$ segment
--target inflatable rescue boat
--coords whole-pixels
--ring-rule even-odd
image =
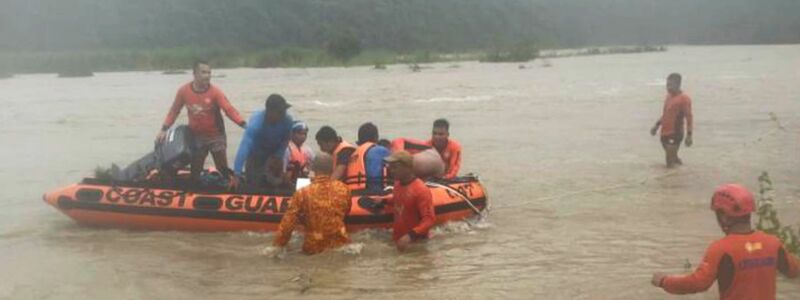
[[[291,191],[267,194],[259,193],[228,193],[224,191],[199,190],[167,184],[106,182],[88,177],[80,183],[67,186],[43,195],[44,201],[79,223],[93,226],[153,230],[208,231],[275,231],[291,200]],[[432,193],[437,224],[452,221],[461,220],[481,212],[487,207],[487,198],[483,187],[476,177],[469,176],[449,181],[426,181]],[[380,200],[390,198],[392,193],[388,192],[374,195],[354,193],[350,212],[346,217],[347,230],[354,231],[370,228],[390,228],[393,221],[393,208],[389,205],[380,205]]]
[[[184,125],[169,130],[165,141],[152,151],[123,169],[113,165],[106,176],[96,176],[45,194],[43,200],[79,223],[94,226],[154,230],[206,231],[276,231],[284,212],[288,209],[294,189],[265,189],[253,187],[236,188],[234,192],[225,184],[191,181],[185,168],[190,160],[193,144],[191,131]],[[482,212],[487,206],[486,192],[476,176],[467,176],[451,180],[426,182],[432,193],[437,223],[460,220]],[[393,208],[389,205],[381,205],[382,200],[392,197],[389,188],[383,192],[370,194],[363,191],[353,191],[351,210],[346,218],[347,228],[352,231],[369,228],[389,228],[393,222]],[[215,171],[206,171],[205,175],[213,175]],[[218,178],[225,177],[216,172]]]

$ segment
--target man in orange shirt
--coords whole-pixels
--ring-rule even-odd
[[[651,130],[651,135],[655,135],[660,126],[661,129],[661,142],[666,154],[666,164],[668,168],[683,164],[678,155],[680,144],[684,137],[684,118],[686,122],[686,138],[685,143],[687,147],[691,147],[693,140],[692,136],[693,130],[693,118],[691,106],[691,98],[681,91],[681,75],[677,73],[673,73],[668,76],[666,85],[668,93],[664,102],[662,116],[657,121]]]
[[[413,168],[413,157],[408,151],[399,151],[393,153],[383,160],[389,164],[390,172],[395,180],[392,199],[387,201],[394,210],[393,239],[398,250],[402,251],[406,249],[410,243],[427,240],[430,230],[435,223],[435,214],[432,202],[432,193],[422,180],[415,176]]]
[[[293,230],[298,222],[302,223],[305,233],[305,238],[302,251],[308,254],[315,254],[329,249],[336,248],[349,243],[350,239],[347,233],[344,221],[345,217],[350,211],[351,203],[351,196],[350,191],[344,183],[336,180],[332,180],[330,176],[333,169],[333,160],[331,156],[325,153],[319,153],[315,157],[312,167],[315,174],[310,185],[299,190],[293,195],[287,211],[283,216],[273,242],[274,246],[282,248],[289,242]]]
[[[427,143],[429,145],[433,147],[440,155],[445,164],[445,170],[443,178],[447,179],[451,179],[457,176],[460,168],[461,158],[461,145],[456,141],[449,138],[449,122],[445,119],[438,119],[433,122],[432,137]]]
[[[244,129],[247,123],[241,118],[239,113],[230,103],[222,91],[210,83],[211,73],[211,68],[207,61],[196,61],[193,66],[193,72],[194,80],[180,87],[176,95],[173,103],[156,138],[156,143],[162,143],[166,136],[166,132],[174,123],[183,108],[186,107],[188,115],[189,125],[194,137],[195,145],[192,155],[191,166],[191,175],[193,179],[197,179],[201,172],[208,153],[211,152],[216,168],[221,172],[229,171],[226,152],[227,144],[224,123],[220,111],[224,111],[228,118]]]
[[[728,184],[718,187],[711,199],[711,208],[716,214],[718,224],[726,236],[710,245],[702,261],[694,273],[683,276],[668,276],[661,273],[655,273],[652,278],[653,285],[673,294],[687,294],[705,291],[717,280],[721,300],[742,299],[776,299],[776,277],[778,270],[791,279],[800,275],[800,263],[797,258],[787,251],[778,238],[752,229],[750,217],[755,208],[753,195],[741,185]]]

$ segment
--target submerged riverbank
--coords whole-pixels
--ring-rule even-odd
[[[297,68],[318,67],[373,66],[378,69],[390,64],[407,64],[411,66],[428,63],[479,60],[489,62],[526,62],[540,57],[549,58],[566,57],[576,55],[597,55],[619,53],[634,53],[666,51],[666,47],[625,46],[598,48],[551,50],[539,50],[532,46],[527,45],[522,47],[518,46],[507,49],[498,49],[455,52],[419,51],[404,53],[389,50],[373,49],[365,50],[346,60],[340,59],[321,49],[287,48],[259,50],[225,49],[196,49],[186,48],[131,50],[110,50],[59,52],[0,52],[0,78],[14,74],[45,73],[57,73],[64,77],[77,77],[90,76],[96,72],[131,71],[164,71],[169,73],[189,69],[194,60],[199,58],[211,61],[215,69],[230,68]]]

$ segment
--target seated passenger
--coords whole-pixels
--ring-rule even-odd
[[[331,126],[324,126],[320,128],[315,137],[319,147],[322,152],[332,155],[333,163],[333,170],[331,175],[331,179],[344,182],[348,166],[351,161],[356,151],[356,147],[342,140],[341,138]]]
[[[350,163],[345,181],[352,190],[360,190],[365,189],[371,193],[380,193],[384,187],[386,178],[386,168],[385,170],[383,159],[390,154],[390,150],[376,143],[379,141],[379,134],[377,126],[369,122],[361,125],[358,131],[358,138],[357,147],[354,158]]]
[[[284,158],[286,167],[285,174],[286,180],[289,184],[294,185],[297,178],[305,178],[309,177],[311,169],[311,163],[314,159],[314,153],[312,149],[303,143],[307,140],[308,127],[307,124],[301,121],[295,121],[293,126],[289,145]]]
[[[441,158],[445,163],[445,169],[443,178],[448,179],[455,178],[458,174],[460,168],[461,158],[461,147],[459,143],[454,140],[449,138],[449,122],[445,119],[436,119],[433,124],[432,137],[426,144],[433,147],[439,154]]]

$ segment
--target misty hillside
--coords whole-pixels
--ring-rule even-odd
[[[42,51],[61,50],[169,48],[199,46],[242,48],[246,49],[290,46],[303,47],[320,47],[335,35],[352,34],[367,48],[378,48],[402,51],[421,49],[443,51],[477,49],[533,41],[545,47],[570,47],[613,44],[651,44],[674,43],[705,44],[800,43],[800,1],[796,0],[438,0],[247,0],[225,1],[199,0],[9,0],[0,13],[0,50],[12,51],[27,50]]]

